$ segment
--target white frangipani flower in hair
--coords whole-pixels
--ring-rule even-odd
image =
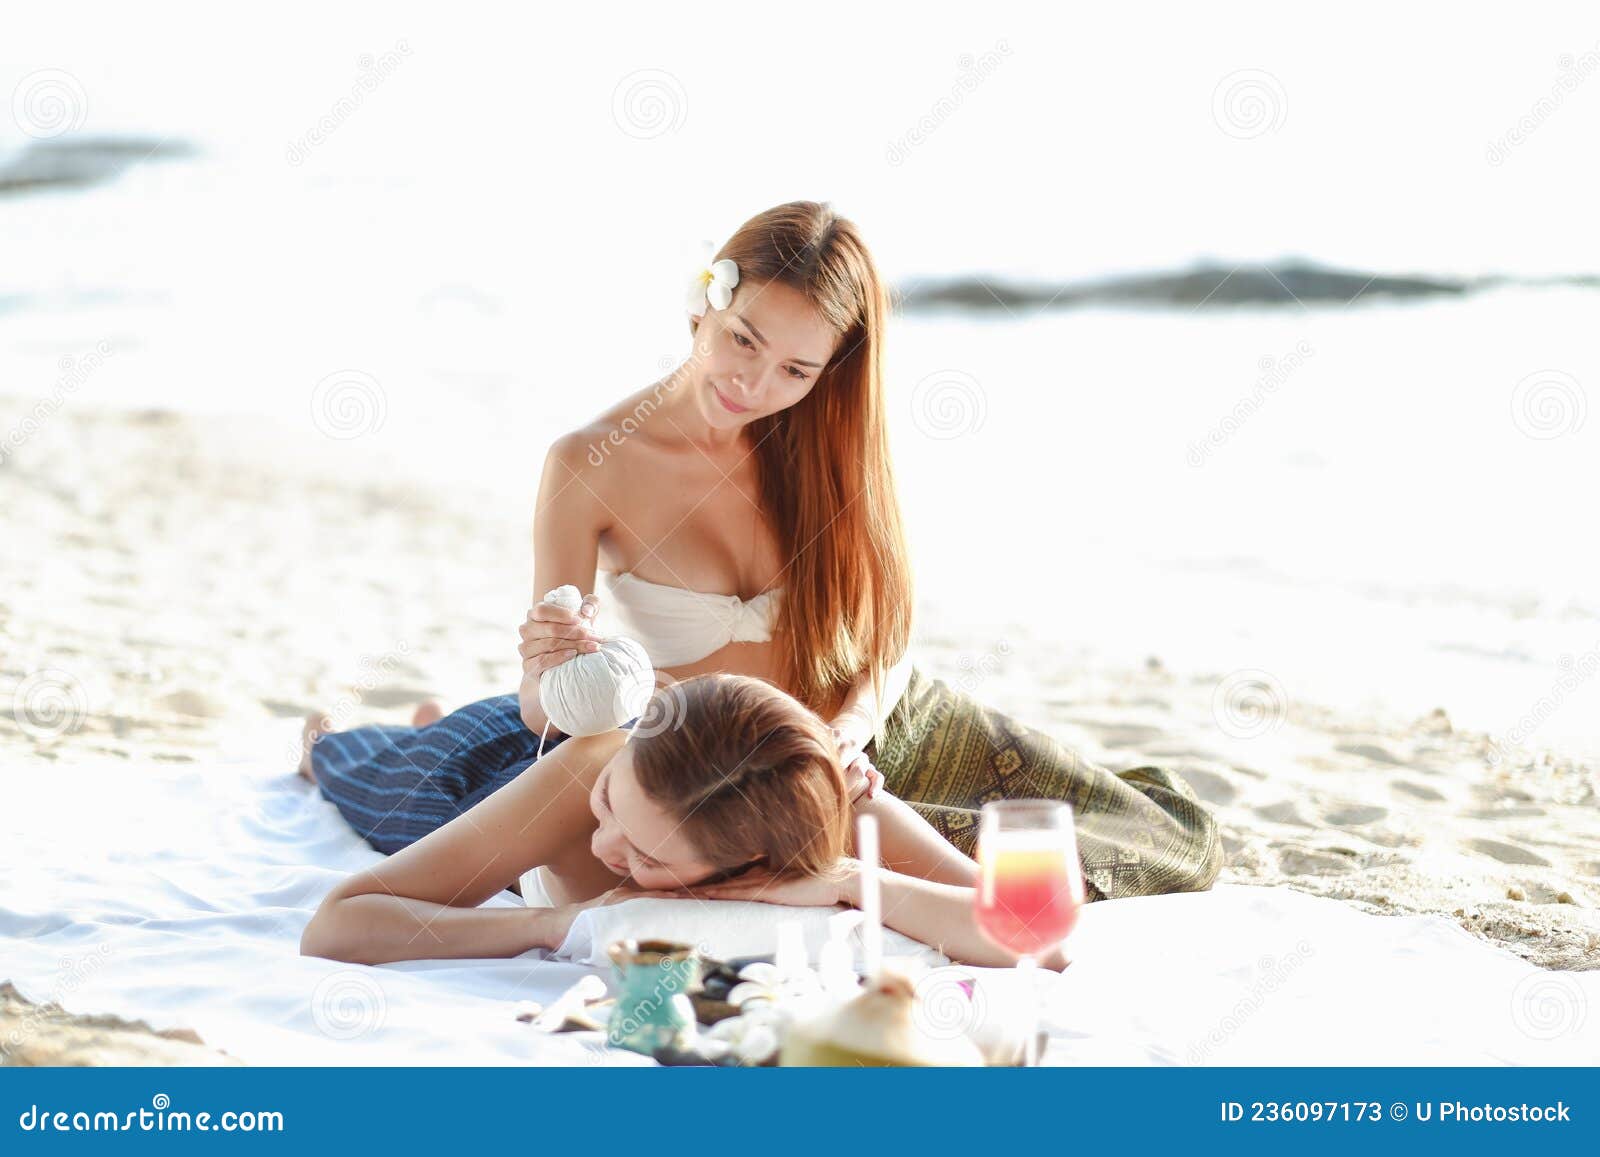
[[[708,305],[719,310],[727,308],[731,301],[733,288],[738,285],[739,275],[736,263],[730,259],[721,259],[698,271],[695,275],[688,290],[687,307],[690,315],[696,318],[702,317]]]

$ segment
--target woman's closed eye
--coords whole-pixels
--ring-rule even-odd
[[[756,348],[754,342],[737,330],[728,330],[740,348],[752,350]],[[805,380],[808,375],[797,367],[791,365],[784,368],[790,377],[796,380]]]
[[[611,808],[609,796],[609,779],[601,779],[599,792],[602,805],[610,812]],[[635,854],[640,866],[651,868],[659,868],[663,866],[660,862],[642,854]]]

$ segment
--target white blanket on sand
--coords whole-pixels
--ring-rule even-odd
[[[346,874],[380,860],[305,781],[263,762],[221,759],[200,764],[11,765],[0,823],[0,974],[34,1000],[56,1000],[71,1011],[116,1013],[164,1027],[192,1027],[210,1044],[252,1064],[652,1064],[646,1057],[599,1046],[599,1033],[548,1035],[515,1020],[515,1001],[548,1001],[594,968],[534,951],[515,959],[415,961],[370,968],[299,956],[298,935],[325,892]],[[1222,885],[1212,891],[1088,905],[1069,947],[1075,962],[1064,974],[1047,974],[1048,1064],[1570,1064],[1600,1059],[1600,972],[1544,972],[1475,939],[1443,918],[1374,916],[1292,890]],[[1008,970],[973,970],[997,994],[1013,976]],[[739,904],[736,910],[776,921],[792,910]],[[706,915],[706,942],[717,946],[719,916]],[[490,904],[520,903],[503,892]],[[592,927],[575,944],[606,932]]]

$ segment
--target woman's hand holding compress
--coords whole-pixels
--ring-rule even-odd
[[[592,628],[598,605],[598,597],[592,594],[585,597],[579,611],[575,612],[547,602],[540,602],[531,609],[519,629],[521,641],[518,648],[524,675],[539,675],[583,653],[589,653],[599,650],[599,641]]]

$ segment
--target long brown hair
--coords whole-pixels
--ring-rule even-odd
[[[789,685],[803,702],[821,711],[867,670],[880,694],[883,675],[905,652],[911,634],[912,578],[888,444],[883,357],[885,325],[890,311],[889,296],[870,253],[854,224],[836,214],[827,202],[793,201],[768,210],[746,221],[715,255],[738,263],[741,290],[748,283],[781,282],[801,292],[840,337],[834,354],[809,393],[794,406],[751,422],[765,511],[787,563],[777,626]]]
[[[756,677],[707,673],[656,690],[655,698],[676,701],[653,703],[644,714],[646,719],[673,719],[677,726],[629,740],[633,770],[643,793],[679,819],[684,834],[707,862],[732,874],[756,856],[776,875],[829,875],[849,847],[851,810],[835,741],[821,719],[778,688]]]

